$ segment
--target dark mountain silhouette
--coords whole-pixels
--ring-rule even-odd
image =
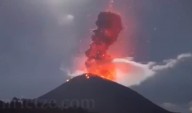
[[[126,87],[111,81],[101,78],[97,76],[91,76],[89,79],[85,74],[80,76],[79,76],[72,79],[70,81],[63,84],[57,88],[42,96],[37,99],[42,100],[48,100],[52,99],[56,101],[59,106],[61,103],[65,103],[65,105],[70,104],[76,105],[79,107],[78,105],[83,105],[87,104],[89,110],[94,111],[101,113],[172,113],[156,105],[141,95],[134,91]],[[89,103],[84,103],[87,102]],[[79,106],[82,107],[84,106]]]

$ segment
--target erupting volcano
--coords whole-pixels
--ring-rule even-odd
[[[113,57],[109,54],[108,55],[107,51],[112,44],[117,40],[118,36],[122,29],[122,23],[120,15],[110,12],[101,12],[98,17],[97,22],[96,20],[97,29],[93,31],[92,40],[92,44],[91,42],[90,47],[85,53],[85,54],[87,57],[87,59],[85,63],[88,73],[90,73],[94,75],[99,75],[107,79],[111,80],[115,80],[116,71],[116,67],[115,66],[112,62],[113,61]]]

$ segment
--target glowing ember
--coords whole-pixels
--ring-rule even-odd
[[[88,80],[90,78],[88,74],[85,75]]]
[[[87,59],[85,63],[88,73],[94,74],[111,80],[115,80],[116,70],[115,66],[112,62],[113,60],[112,56],[107,53],[108,48],[117,40],[119,34],[122,29],[122,25],[121,18],[120,16],[114,13],[110,12],[101,12],[98,17],[98,19],[96,23],[97,27],[97,29],[92,32],[94,33],[92,36],[92,44],[91,42],[90,47],[85,53],[85,54],[87,57]]]

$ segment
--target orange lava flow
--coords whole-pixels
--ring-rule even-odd
[[[85,63],[88,74],[89,73],[100,76],[107,79],[114,81],[115,80],[116,72],[116,68],[114,64],[113,63],[113,58],[108,52],[109,47],[117,40],[118,36],[122,29],[122,25],[121,18],[118,14],[110,12],[101,12],[98,17],[97,22],[96,20],[97,29],[93,31],[93,34],[91,38],[92,40],[90,47],[85,53],[85,54],[87,57],[87,59]]]

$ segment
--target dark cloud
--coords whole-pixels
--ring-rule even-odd
[[[59,2],[60,0],[19,0],[15,1],[5,0],[1,0],[0,3],[0,71],[0,76],[2,81],[0,81],[0,91],[4,93],[0,93],[0,98],[11,98],[14,96],[36,97],[56,87],[65,81],[67,75],[60,70],[61,63],[64,68],[70,68],[72,62],[74,58],[79,56],[81,50],[84,54],[84,50],[78,47],[88,44],[88,40],[84,38],[88,37],[94,16],[92,15],[97,15],[102,6],[95,8],[100,3],[86,0],[82,0],[81,2],[67,1]],[[73,20],[69,20],[69,15],[73,16]],[[94,4],[94,3],[98,4],[93,7],[89,4]],[[91,13],[89,12],[94,11]]]
[[[60,26],[54,15],[46,8],[46,4],[42,2],[21,0],[15,1],[1,0],[0,3],[1,4],[0,11],[0,32],[0,76],[2,81],[0,83],[0,92],[1,90],[0,98],[11,98],[14,96],[19,96],[34,97],[43,93],[47,90],[56,87],[60,83],[64,81],[65,77],[59,69],[61,63],[66,57],[66,59],[72,55],[68,55],[73,47],[71,40],[67,38],[72,36],[68,33],[69,27],[67,26]],[[65,59],[66,64],[69,63]]]

